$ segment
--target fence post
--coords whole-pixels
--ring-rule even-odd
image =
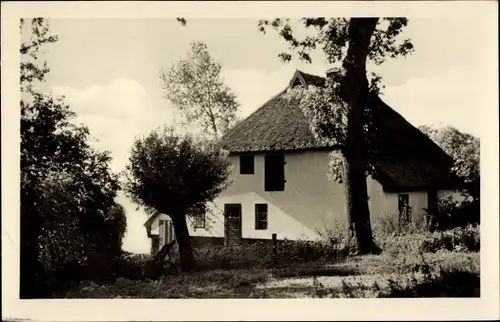
[[[273,261],[275,265],[277,262],[277,235],[278,234],[274,233],[272,235],[272,243],[273,257]]]

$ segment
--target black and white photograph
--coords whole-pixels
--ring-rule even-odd
[[[66,2],[54,16],[43,10],[3,17],[18,23],[10,28],[20,41],[9,45],[15,49],[18,69],[4,69],[4,40],[2,44],[2,85],[5,72],[19,90],[19,105],[6,106],[2,88],[2,165],[2,200],[11,199],[12,211],[2,210],[2,248],[16,254],[11,292],[20,300],[65,300],[122,300],[219,299],[221,311],[226,299],[295,299],[308,300],[444,298],[488,300],[483,313],[498,312],[498,305],[489,307],[493,295],[498,301],[498,247],[498,221],[498,173],[498,56],[497,7],[494,2],[470,2],[467,10],[442,5],[442,15],[420,6],[427,14],[413,15],[411,10],[394,10],[393,14],[335,11],[335,3],[315,3],[333,8],[321,14],[299,1],[276,3],[272,11],[265,2],[228,2],[228,13],[207,14],[209,6],[222,8],[225,2],[199,4],[198,11],[180,10],[143,16],[140,10],[156,3],[130,4],[127,14],[119,15],[126,2],[108,3],[108,18],[99,3],[80,4],[89,9],[84,16]],[[4,151],[8,135],[3,126],[15,129],[19,139],[9,139],[13,155]],[[484,264],[494,278],[484,283]],[[166,320],[172,306],[164,303]],[[484,225],[490,228],[486,245]],[[287,4],[297,10],[287,15]],[[6,183],[6,176],[20,181]],[[14,117],[4,118],[7,108]],[[172,1],[163,8],[175,8]],[[184,7],[195,8],[198,1]]]

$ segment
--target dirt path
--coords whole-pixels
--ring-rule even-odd
[[[391,274],[378,274],[376,275],[329,276],[322,276],[315,278],[308,277],[298,278],[273,279],[256,285],[252,295],[259,297],[283,297],[287,298],[329,296],[330,297],[349,297],[353,296],[358,297],[376,297],[379,289],[380,291],[389,287],[389,280],[397,278],[412,278],[412,274],[397,275]],[[416,278],[421,277],[416,274]]]

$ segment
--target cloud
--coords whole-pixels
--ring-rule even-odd
[[[134,80],[121,78],[116,78],[106,85],[94,85],[84,89],[78,89],[67,86],[52,86],[52,92],[56,95],[65,96],[66,100],[77,114],[76,123],[82,123],[89,127],[92,136],[98,140],[95,147],[111,151],[113,161],[111,166],[114,171],[120,171],[124,169],[129,150],[132,145],[134,138],[162,125],[173,125],[175,117],[173,111],[167,108],[157,106],[151,103],[146,91],[140,83]]]
[[[471,70],[460,68],[448,68],[429,77],[415,77],[398,86],[388,86],[384,91],[383,100],[393,108],[402,114],[408,121],[414,125],[426,124],[439,126],[450,125],[477,136],[481,136],[481,121],[489,112],[489,107],[484,99],[489,96],[489,88],[479,81],[481,77],[481,69]]]
[[[146,92],[142,85],[135,81],[130,79],[116,78],[107,85],[104,86],[94,85],[82,90],[77,89],[67,86],[53,86],[52,91],[57,95],[64,95],[71,104],[74,111],[81,115],[94,115],[107,116],[117,118],[127,118],[140,112],[142,104],[146,96]]]
[[[116,78],[106,85],[94,85],[84,89],[79,89],[67,86],[53,86],[51,92],[58,96],[65,96],[66,101],[77,115],[74,123],[82,123],[88,127],[92,136],[99,141],[92,142],[97,149],[110,151],[113,159],[111,165],[112,171],[118,172],[124,169],[135,137],[143,135],[163,124],[170,125],[174,123],[175,116],[171,110],[163,107],[159,107],[151,103],[143,86],[135,80],[120,78]],[[149,252],[149,244],[143,224],[147,217],[143,210],[137,210],[137,205],[121,193],[116,200],[125,207],[127,218],[127,233],[124,239],[124,250],[141,253]]]

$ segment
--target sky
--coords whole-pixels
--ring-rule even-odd
[[[183,57],[192,41],[202,41],[207,44],[209,53],[222,64],[222,76],[227,86],[234,91],[240,104],[238,116],[245,117],[249,115],[275,94],[285,88],[296,69],[323,76],[328,66],[320,53],[315,54],[313,64],[306,64],[295,61],[283,64],[276,55],[288,49],[286,43],[271,32],[262,35],[257,29],[257,19],[189,19],[185,27],[173,19],[50,19],[51,31],[59,36],[59,42],[46,48],[44,56],[51,70],[42,88],[57,95],[64,95],[77,115],[77,120],[88,126],[93,136],[99,140],[94,146],[110,151],[113,158],[111,166],[113,171],[123,171],[134,138],[164,125],[177,125],[178,117],[163,95],[159,76],[162,69],[166,69]],[[382,76],[386,87],[382,99],[414,125],[451,125],[481,138],[481,120],[484,114],[482,99],[490,94],[490,88],[482,83],[483,77],[489,70],[487,53],[483,48],[488,45],[482,19],[471,16],[467,24],[459,19],[413,19],[403,33],[403,38],[411,38],[415,48],[414,53],[406,58],[391,60],[375,70]],[[144,223],[148,216],[121,193],[117,199],[127,211],[127,233],[124,240],[124,249],[133,252],[149,252],[149,246]]]

